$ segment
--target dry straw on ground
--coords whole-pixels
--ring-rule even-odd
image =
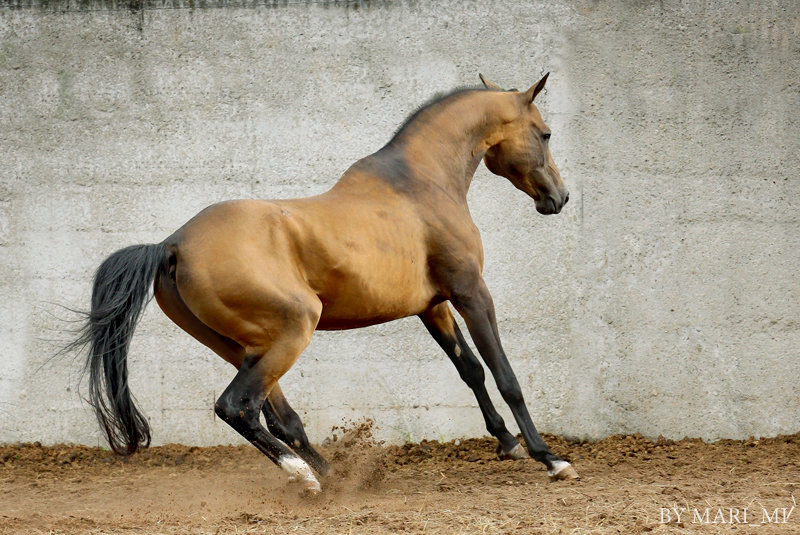
[[[314,499],[302,499],[282,474],[251,447],[196,448],[174,445],[152,448],[125,461],[102,449],[73,446],[44,447],[33,445],[0,447],[0,533],[50,534],[322,534],[359,533],[494,534],[517,533],[570,534],[653,533],[800,533],[800,511],[790,515],[785,523],[762,525],[763,511],[793,507],[800,494],[800,435],[763,440],[725,441],[709,444],[694,439],[650,441],[639,436],[615,436],[596,443],[571,443],[553,436],[546,437],[554,449],[573,461],[583,477],[580,481],[549,483],[542,467],[534,461],[496,461],[493,440],[485,439],[386,446],[373,442],[367,425],[342,432],[323,449],[335,468],[334,475],[322,484],[327,490]],[[750,510],[749,525],[727,522],[730,508]],[[682,522],[663,522],[662,508],[684,507]],[[709,511],[708,522],[693,521],[691,510]],[[726,514],[726,523],[712,521],[720,508]]]

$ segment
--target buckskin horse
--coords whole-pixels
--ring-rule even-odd
[[[325,476],[330,466],[310,444],[298,415],[287,402],[278,383],[307,346],[314,331],[357,328],[417,315],[475,394],[489,432],[497,438],[500,458],[520,459],[529,455],[544,464],[552,480],[578,478],[570,463],[553,454],[537,432],[499,338],[492,298],[482,277],[484,256],[479,232],[471,217],[466,195],[479,162],[533,198],[540,214],[558,214],[570,198],[549,150],[550,131],[533,101],[545,86],[547,75],[526,91],[504,90],[480,77],[484,87],[455,90],[428,103],[412,114],[383,148],[353,164],[328,192],[313,197],[285,200],[234,200],[207,207],[161,243],[131,246],[115,252],[100,265],[94,279],[90,311],[71,350],[88,346],[89,400],[114,452],[128,455],[150,444],[150,427],[128,389],[127,353],[137,320],[153,291],[160,308],[173,322],[239,370],[215,404],[215,413],[291,476],[309,494],[321,491],[315,472]],[[485,372],[457,326],[448,303],[461,315],[480,354],[525,438],[526,452],[495,409],[484,386]]]

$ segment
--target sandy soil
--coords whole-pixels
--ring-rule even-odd
[[[552,448],[574,462],[582,478],[578,481],[549,483],[543,467],[532,460],[500,461],[495,458],[493,439],[474,439],[444,443],[430,442],[386,447],[371,442],[367,425],[345,432],[323,450],[337,472],[322,483],[326,490],[315,498],[302,498],[286,480],[286,476],[251,447],[196,448],[174,445],[152,448],[125,460],[100,449],[75,446],[43,447],[37,444],[0,446],[0,533],[95,534],[362,533],[580,533],[800,533],[800,511],[791,510],[800,495],[800,435],[763,440],[725,441],[709,444],[694,440],[652,442],[637,436],[617,436],[595,443],[569,443],[557,437],[546,436]],[[680,523],[672,509],[667,517],[662,508],[678,508]]]

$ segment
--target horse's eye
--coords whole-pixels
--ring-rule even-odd
[[[542,138],[544,141],[548,141],[550,139],[551,135],[550,133],[544,133],[546,134],[542,134]]]

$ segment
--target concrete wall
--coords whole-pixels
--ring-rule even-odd
[[[140,13],[101,2],[51,3],[46,7],[0,8],[0,442],[23,441],[101,443],[97,427],[76,389],[80,360],[74,355],[48,360],[67,335],[69,312],[59,306],[87,307],[92,271],[109,253],[128,244],[159,241],[206,205],[231,197],[301,197],[326,190],[353,161],[380,148],[408,113],[436,92],[476,82],[478,71],[508,87],[527,88],[547,69],[553,73],[539,105],[553,130],[552,150],[571,191],[571,202],[561,216],[539,217],[529,199],[481,166],[470,192],[471,207],[486,244],[486,278],[495,298],[501,334],[540,430],[592,438],[623,432],[712,438],[789,433],[800,431],[800,200],[800,4],[793,1],[758,2],[646,1],[591,2],[582,0],[450,2],[295,3],[220,9],[148,9]],[[394,440],[482,435],[486,432],[471,394],[416,318],[361,330],[319,334],[281,384],[317,441],[344,418],[373,417],[382,437]],[[235,443],[237,436],[213,416],[212,403],[234,374],[228,365],[182,332],[151,305],[141,323],[130,354],[132,388],[151,419],[156,442]]]

